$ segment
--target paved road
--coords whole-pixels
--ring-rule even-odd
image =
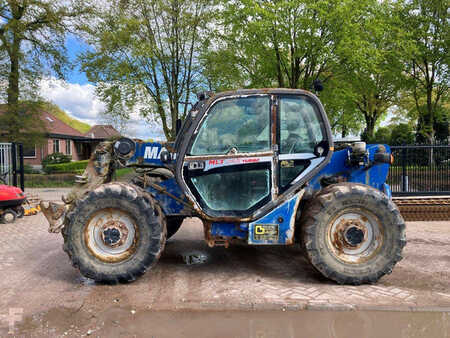
[[[62,250],[62,239],[60,235],[49,234],[43,214],[23,218],[13,224],[0,224],[0,321],[0,337],[7,326],[8,311],[23,311],[22,317],[30,321],[42,319],[42,314],[61,309],[70,312],[94,313],[115,307],[148,310],[200,309],[219,310],[335,309],[441,311],[450,311],[450,222],[411,222],[407,224],[408,243],[404,251],[405,258],[397,265],[392,274],[383,278],[375,285],[351,286],[340,286],[323,278],[307,263],[298,247],[269,247],[235,246],[227,248],[208,248],[202,239],[202,226],[197,219],[187,219],[181,229],[168,243],[159,263],[154,269],[132,284],[113,286],[96,284],[84,278],[71,266],[68,258]],[[187,265],[183,257],[190,254],[207,257],[203,264]]]

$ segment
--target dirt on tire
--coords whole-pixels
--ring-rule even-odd
[[[150,195],[137,186],[115,182],[103,185],[87,194],[84,198],[77,202],[76,206],[67,214],[62,232],[64,240],[64,250],[68,255],[74,267],[78,268],[83,275],[96,281],[109,283],[130,282],[143,274],[157,262],[164,248],[166,239],[166,219],[159,206]],[[135,250],[127,259],[117,262],[109,262],[99,259],[89,250],[85,241],[84,233],[88,222],[95,213],[104,209],[116,209],[128,213],[135,221],[138,236],[134,239]]]
[[[406,243],[405,232],[405,224],[396,205],[384,194],[373,188],[362,184],[348,183],[341,183],[326,187],[310,200],[305,207],[305,211],[300,219],[301,235],[301,242],[310,263],[324,276],[341,284],[357,285],[377,282],[384,274],[390,274],[395,264],[402,259],[402,250]],[[371,214],[379,228],[379,236],[372,236],[379,246],[369,255],[363,256],[367,252],[362,252],[359,256],[355,256],[355,262],[343,260],[340,255],[335,253],[342,249],[333,247],[334,241],[331,234],[333,221],[342,213],[359,212]]]

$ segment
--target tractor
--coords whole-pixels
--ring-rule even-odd
[[[62,232],[65,250],[74,266],[86,277],[106,283],[131,282],[153,267],[162,254],[166,241],[177,232],[186,217],[196,217],[203,221],[205,240],[210,247],[221,246],[228,247],[236,243],[252,245],[300,245],[310,263],[324,276],[341,284],[375,283],[383,275],[391,273],[394,266],[402,257],[402,250],[405,244],[405,223],[391,197],[390,187],[385,183],[393,158],[388,145],[367,145],[363,142],[334,145],[329,122],[319,98],[309,91],[297,89],[248,89],[217,93],[201,93],[182,124],[178,123],[176,142],[157,143],[123,138],[102,142],[94,152],[83,175],[78,177],[72,191],[61,199],[64,203],[41,202],[41,207],[50,224],[49,232]],[[112,182],[114,170],[120,167],[134,167],[136,175],[127,183]]]

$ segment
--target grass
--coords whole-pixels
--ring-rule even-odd
[[[55,104],[47,103],[45,108],[48,112],[56,117],[73,128],[84,134],[90,130],[91,126],[88,124],[71,117],[65,112]]]

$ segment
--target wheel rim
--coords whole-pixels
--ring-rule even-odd
[[[135,220],[129,213],[116,209],[103,209],[96,212],[87,223],[84,234],[85,245],[95,257],[105,262],[120,262],[125,260],[132,256],[136,250],[136,245],[138,238],[138,232]]]
[[[9,212],[5,212],[3,216],[4,221],[7,223],[12,223],[15,219],[15,217],[13,213]]]
[[[356,264],[362,263],[369,260],[376,255],[383,244],[383,228],[379,219],[370,211],[363,209],[349,209],[341,212],[329,223],[327,239],[327,244],[330,250],[337,259],[345,263]]]

